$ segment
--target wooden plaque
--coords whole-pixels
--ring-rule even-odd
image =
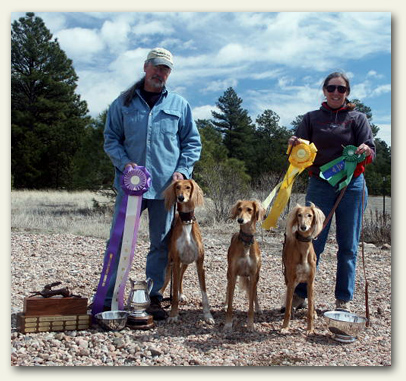
[[[87,313],[87,309],[88,299],[79,297],[69,297],[55,296],[47,298],[40,296],[32,296],[24,299],[24,305],[23,312],[25,316],[38,316],[61,315],[79,315]]]

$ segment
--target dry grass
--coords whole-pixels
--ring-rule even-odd
[[[31,232],[66,233],[97,238],[108,239],[112,217],[113,198],[105,194],[87,191],[81,192],[53,191],[23,191],[11,191],[11,229]],[[369,197],[368,206],[365,216],[364,225],[366,242],[377,243],[391,243],[391,198],[385,197],[385,216],[382,212],[383,206],[383,197]],[[221,230],[227,226],[226,220],[227,216],[224,216],[224,222],[220,224],[214,220],[214,205],[210,199],[206,199],[204,207],[197,210],[196,212],[200,225]],[[141,217],[140,234],[144,235],[148,234],[147,229],[148,216],[146,212]],[[303,194],[292,194],[290,202],[291,207],[297,203],[303,203],[304,198]],[[279,230],[283,228],[284,222],[282,214]]]

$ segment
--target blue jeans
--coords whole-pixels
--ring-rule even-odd
[[[362,199],[363,187],[365,192],[364,199],[364,211],[366,209],[368,193],[366,185],[364,185],[364,175],[363,174],[351,180],[335,212],[336,224],[336,238],[338,246],[337,259],[337,265],[335,289],[335,298],[347,302],[353,299],[355,287],[356,266],[357,256],[362,220]],[[306,197],[306,205],[312,202],[324,212],[326,218],[332,209],[339,194],[338,186],[333,187],[328,182],[316,177],[310,177]],[[331,219],[327,226],[313,243],[317,258],[317,266],[325,246],[331,223]],[[295,293],[302,298],[307,298],[306,283],[301,283],[295,288]]]
[[[171,225],[173,218],[173,210],[168,212],[165,208],[164,200],[152,199],[143,199],[141,209],[141,213],[148,208],[149,224],[150,246],[146,261],[146,278],[151,278],[154,282],[149,296],[156,296],[162,301],[162,296],[159,292],[163,285],[165,277],[165,272],[168,260],[168,242]],[[117,255],[115,263],[112,264],[112,274],[104,305],[110,307],[117,275],[117,269],[119,261],[119,255]],[[121,189],[116,198],[114,215],[110,233],[111,237],[120,206],[123,195]],[[107,250],[110,238],[107,242],[104,258],[108,255]],[[121,250],[121,241],[118,251],[118,254]]]

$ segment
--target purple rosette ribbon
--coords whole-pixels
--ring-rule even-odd
[[[151,184],[151,176],[147,169],[141,165],[137,167],[127,167],[124,172],[120,179],[120,183],[123,190],[126,195],[139,196],[146,192],[149,188]]]
[[[145,167],[141,166],[129,167],[125,169],[120,179],[120,184],[123,192],[123,196],[120,204],[119,209],[108,246],[98,287],[94,298],[92,312],[93,316],[102,311],[112,275],[113,266],[117,263],[117,274],[112,303],[112,309],[123,308],[124,287],[133,258],[137,239],[140,216],[141,212],[142,196],[149,188],[151,184],[151,175]],[[120,252],[120,243],[122,243]]]

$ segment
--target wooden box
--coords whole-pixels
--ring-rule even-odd
[[[40,296],[32,296],[24,299],[24,303],[23,312],[25,316],[38,316],[61,315],[80,315],[87,314],[87,309],[88,299],[80,297],[69,297],[55,296],[47,298]]]
[[[91,315],[86,314],[76,315],[71,315],[33,316],[27,316],[20,312],[17,316],[17,329],[23,333],[34,333],[52,331],[85,330],[89,328],[91,324]]]

